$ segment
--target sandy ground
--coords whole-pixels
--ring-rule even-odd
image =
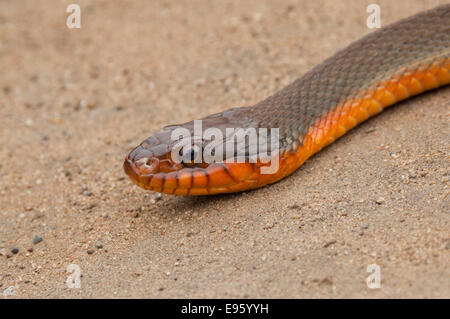
[[[341,48],[371,31],[365,26],[367,1],[78,1],[82,11],[81,29],[66,28],[66,6],[73,1],[29,1],[0,1],[0,293],[14,297],[153,297],[314,297],[407,297],[450,298],[449,130],[448,119],[450,92],[449,87],[402,103],[356,129],[311,159],[291,176],[272,186],[239,194],[192,198],[164,195],[160,198],[131,184],[121,168],[126,152],[164,125],[183,122],[234,106],[251,105],[281,88]],[[442,1],[380,1],[383,25],[442,3]],[[81,289],[69,289],[66,284],[68,265],[77,264],[82,271]],[[381,289],[369,289],[366,284],[369,264],[381,266]],[[34,236],[40,236],[43,240],[33,245]]]

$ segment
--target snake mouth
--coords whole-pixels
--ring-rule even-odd
[[[229,193],[257,187],[254,175],[257,171],[256,165],[249,163],[217,163],[211,164],[204,168],[194,167],[177,167],[181,164],[173,164],[169,172],[166,166],[167,161],[152,157],[144,157],[134,160],[131,152],[125,159],[123,166],[125,172],[135,184],[145,189],[163,193],[179,195],[208,195],[220,193]]]
[[[207,160],[201,163],[185,162],[178,163],[172,159],[171,151],[164,147],[165,153],[156,147],[149,147],[143,143],[127,154],[122,167],[133,183],[145,189],[163,193],[179,195],[208,195],[220,193],[229,193],[242,191],[257,188],[270,182],[273,180],[274,174],[262,175],[263,167],[270,164],[265,164],[259,161],[253,162],[249,160],[242,162],[237,162],[233,157],[230,161],[208,163]],[[284,172],[278,172],[284,175]]]

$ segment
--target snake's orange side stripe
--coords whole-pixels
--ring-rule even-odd
[[[290,166],[280,171],[289,174],[300,166],[311,156],[338,138],[357,125],[380,112],[385,108],[391,105],[407,98],[421,93],[450,83],[450,59],[444,60],[437,60],[429,67],[420,69],[415,72],[407,72],[381,83],[375,90],[362,94],[363,98],[346,101],[319,119],[310,129],[304,138],[303,145],[299,148],[295,154],[288,155],[284,162]],[[269,182],[273,182],[283,177],[276,174],[273,181]],[[291,157],[296,160],[290,160]]]
[[[248,179],[253,182],[250,186],[247,181],[229,186],[227,192],[231,192],[254,188],[275,182],[290,174],[303,164],[308,158],[343,135],[358,124],[379,113],[385,108],[407,98],[450,83],[450,59],[438,59],[431,66],[419,69],[413,72],[405,72],[378,85],[376,89],[362,93],[363,98],[349,100],[344,102],[315,122],[304,138],[302,146],[294,153],[287,153],[281,156],[279,170],[273,175],[261,175],[257,169]],[[237,167],[249,164],[233,163],[226,164],[229,170],[237,169]],[[214,184],[209,184],[210,192],[215,193]],[[217,181],[223,191],[223,185],[228,184]],[[264,166],[258,162],[257,167]]]
[[[352,128],[391,105],[407,98],[421,93],[450,83],[450,59],[444,60],[437,60],[429,68],[420,68],[415,72],[406,72],[394,78],[380,84],[374,92],[367,92],[363,98],[347,101],[330,112],[316,122],[306,135],[304,144],[297,152],[297,157],[304,157],[306,153],[310,156],[332,142]]]

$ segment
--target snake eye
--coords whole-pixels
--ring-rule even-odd
[[[180,153],[182,153],[183,162],[187,164],[191,164],[201,162],[202,158],[201,157],[201,150],[198,146],[194,145],[191,146],[185,149],[180,150]]]
[[[192,163],[194,161],[196,157],[196,153],[194,149],[192,148],[187,152],[186,156],[187,154],[187,158],[189,158]]]

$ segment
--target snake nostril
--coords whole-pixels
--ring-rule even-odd
[[[141,158],[136,161],[135,162],[135,166],[141,173],[146,174],[152,174],[158,171],[159,167],[159,160],[155,158],[151,157],[143,157],[145,158]]]

